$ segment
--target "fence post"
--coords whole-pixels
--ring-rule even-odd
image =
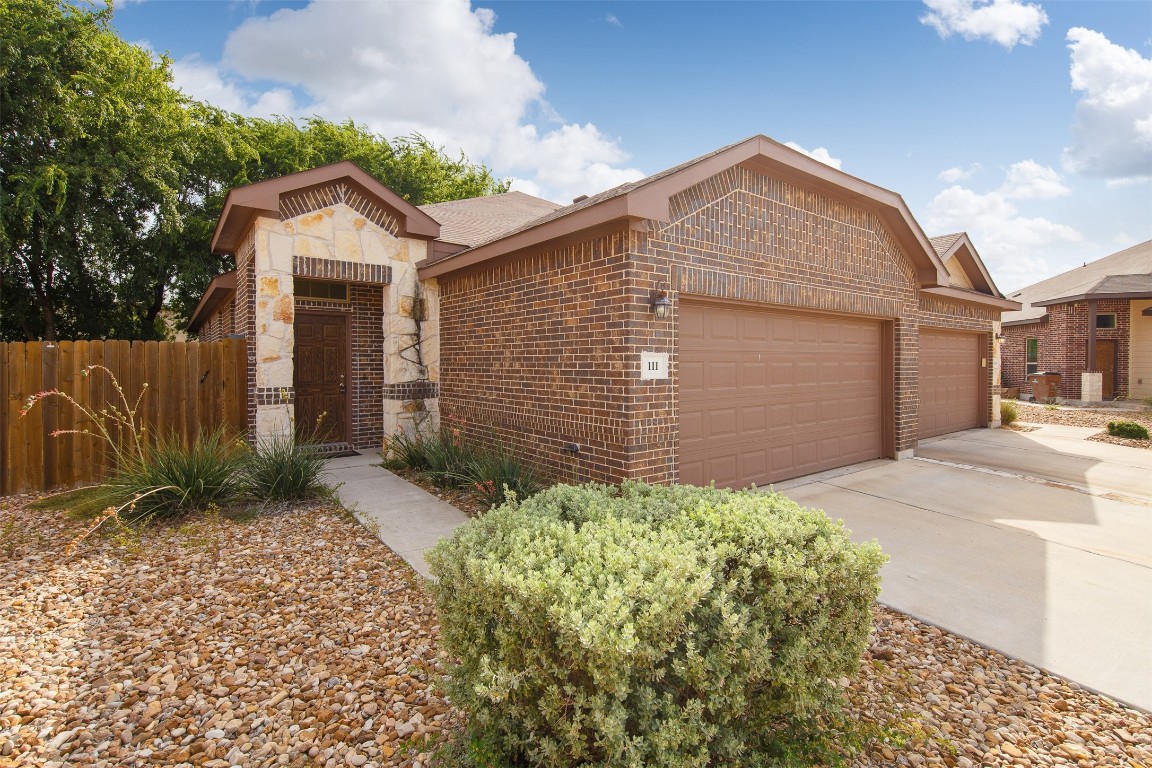
[[[44,399],[39,406],[44,409],[43,418],[43,445],[44,489],[52,489],[57,483],[57,461],[56,438],[51,435],[57,428],[60,403],[57,397]],[[52,342],[47,342],[43,345],[42,370],[42,391],[55,390],[58,386],[58,346]]]

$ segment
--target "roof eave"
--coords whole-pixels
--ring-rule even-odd
[[[1004,327],[1020,326],[1040,323],[1048,320],[1048,315],[1046,314],[1038,317],[1013,320],[1003,320],[1001,324]]]
[[[649,217],[636,212],[629,204],[629,197],[621,196],[590,207],[578,210],[569,215],[548,221],[536,227],[521,231],[504,238],[431,261],[425,259],[418,268],[419,278],[423,280],[467,268],[496,257],[570,237],[575,233],[602,228],[617,222],[639,222]]]
[[[958,302],[998,309],[1002,311],[1019,311],[1022,307],[1022,303],[974,291],[947,286],[922,288],[923,292]]]
[[[1152,291],[1138,291],[1134,292],[1100,293],[1088,293],[1054,298],[1041,301],[1033,301],[1032,306],[1053,306],[1053,305],[1083,301],[1120,300],[1129,300],[1152,299]]]
[[[199,328],[212,314],[216,309],[235,293],[236,283],[236,273],[234,269],[214,277],[190,317],[186,329],[191,332],[196,332]]]

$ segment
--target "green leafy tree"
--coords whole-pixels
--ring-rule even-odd
[[[336,123],[315,117],[304,120],[245,118],[187,98],[172,86],[169,60],[121,40],[110,27],[112,7],[95,8],[51,0],[0,0],[0,339],[157,338],[165,334],[163,311],[185,319],[213,275],[233,265],[209,253],[209,241],[228,189],[348,158],[416,205],[506,191],[508,185],[493,178],[488,168],[448,154],[419,135],[388,140],[351,121]]]
[[[146,247],[151,237],[182,226],[177,207],[180,177],[178,160],[191,134],[185,100],[170,85],[169,63],[121,40],[109,30],[111,7],[93,10],[45,0],[1,0],[0,11],[0,159],[0,290],[3,299],[0,332],[6,338],[81,338],[130,333],[152,337],[161,302],[150,303],[133,293],[156,270]]]

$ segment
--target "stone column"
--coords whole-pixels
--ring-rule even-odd
[[[432,370],[438,370],[438,362],[430,359],[427,342],[429,333],[435,325],[437,293],[419,282],[414,264],[426,257],[427,243],[418,240],[404,239],[392,262],[392,282],[384,289],[384,397],[383,410],[384,432],[386,436],[402,431],[409,434],[435,429],[437,421],[434,400],[436,395],[431,377]]]
[[[294,373],[293,364],[294,342],[294,311],[292,261],[292,238],[284,232],[281,222],[267,218],[258,218],[255,224],[255,304],[254,308],[256,359],[256,407],[255,436],[257,440],[289,438],[293,433],[294,409]]]

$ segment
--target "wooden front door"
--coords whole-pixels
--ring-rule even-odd
[[[1096,339],[1096,352],[1093,370],[1097,371],[1102,373],[1102,398],[1110,399],[1115,396],[1116,351],[1116,339],[1110,339],[1102,340]]]
[[[346,314],[297,313],[295,325],[294,370],[296,434],[299,439],[328,443],[348,441],[348,324]]]

